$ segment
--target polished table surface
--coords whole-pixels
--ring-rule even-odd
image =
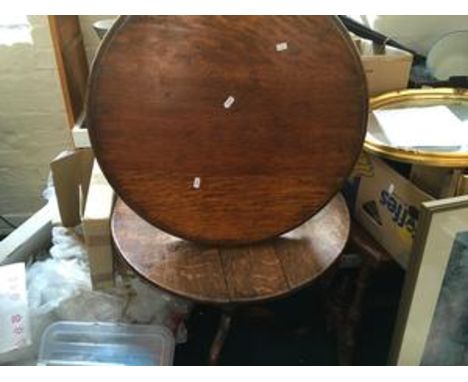
[[[87,115],[90,137],[96,157],[108,181],[125,203],[143,218],[164,231],[189,240],[211,244],[245,244],[272,238],[299,226],[321,209],[341,189],[361,151],[366,127],[368,101],[365,76],[358,53],[346,30],[336,17],[327,16],[132,16],[119,18],[106,36],[96,57],[90,79]]]
[[[172,293],[203,303],[223,304],[262,301],[285,296],[307,285],[316,279],[333,264],[344,248],[350,231],[350,220],[346,203],[339,193],[332,201],[310,220],[296,229],[280,237],[256,244],[234,247],[206,246],[187,241],[170,235],[149,224],[132,211],[121,199],[116,202],[111,223],[112,234],[117,250],[129,266],[139,275],[151,283]]]

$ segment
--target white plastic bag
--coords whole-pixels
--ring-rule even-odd
[[[131,323],[152,324],[158,324],[163,325],[172,330],[176,337],[177,343],[182,343],[186,341],[186,331],[183,322],[188,315],[192,307],[192,302],[173,295],[142,281],[138,278],[134,278],[130,281],[131,285],[131,291],[135,294],[131,298],[124,318],[125,322]]]
[[[56,315],[62,320],[77,321],[94,322],[116,322],[121,321],[126,299],[122,297],[103,292],[82,290],[79,293],[64,301],[56,308]]]

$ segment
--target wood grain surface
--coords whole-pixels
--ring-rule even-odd
[[[337,193],[350,172],[362,146],[367,118],[367,94],[366,83],[360,60],[347,33],[336,18],[327,16],[133,16],[120,18],[108,34],[96,58],[91,76],[87,109],[91,142],[103,171],[118,194],[138,214],[162,230],[186,239],[213,244],[239,244],[259,241],[276,236],[298,226],[316,213]]]
[[[251,302],[281,297],[309,284],[322,274],[338,258],[346,243],[350,228],[350,220],[347,207],[342,196],[338,194],[331,202],[310,220],[294,230],[278,238],[251,245],[228,247],[212,246],[199,244],[172,236],[153,226],[141,218],[119,199],[116,203],[111,223],[112,236],[118,252],[129,266],[138,274],[151,283],[170,292],[198,302],[220,304]]]
[[[78,120],[84,108],[89,70],[79,19],[78,15],[56,15],[47,17],[50,29],[50,34],[53,44],[56,62],[66,109],[69,126],[71,129]]]

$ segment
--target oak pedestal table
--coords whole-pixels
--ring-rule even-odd
[[[339,191],[350,173],[362,148],[365,133],[368,100],[365,76],[358,53],[347,31],[335,16],[123,16],[117,20],[102,41],[91,72],[86,109],[90,138],[96,157],[107,179],[120,198],[112,218],[112,233],[117,248],[129,265],[141,276],[157,286],[197,302],[222,305],[227,311],[238,304],[259,302],[284,296],[312,282],[334,262],[344,247],[349,232],[349,215]],[[211,362],[216,362],[231,317],[225,313],[211,354]]]
[[[216,364],[223,344],[230,326],[232,313],[236,306],[245,303],[257,303],[286,296],[310,284],[325,272],[338,258],[346,244],[350,228],[350,220],[347,207],[342,196],[338,194],[332,201],[310,220],[294,230],[279,237],[261,243],[232,247],[199,244],[172,236],[147,223],[119,199],[116,203],[111,223],[112,234],[117,251],[131,268],[140,276],[152,284],[169,292],[199,303],[215,304],[224,309],[217,334],[211,348],[209,360],[210,364]]]

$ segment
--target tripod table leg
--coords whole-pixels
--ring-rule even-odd
[[[209,358],[209,365],[213,366],[217,365],[219,361],[219,357],[224,344],[230,329],[232,318],[232,310],[224,310],[222,314],[217,332],[210,349]]]

